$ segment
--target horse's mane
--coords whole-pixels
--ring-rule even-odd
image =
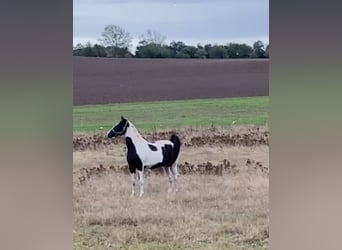
[[[140,138],[145,140],[141,134],[140,134],[138,130],[135,126],[131,121],[127,120],[130,126],[128,127],[133,130],[133,133],[134,131],[136,135]]]

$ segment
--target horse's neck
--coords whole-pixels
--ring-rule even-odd
[[[130,137],[132,140],[134,144],[138,144],[146,142],[146,141],[139,133],[135,127],[129,126],[126,133],[126,137]]]

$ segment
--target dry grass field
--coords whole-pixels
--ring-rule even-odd
[[[107,171],[102,174],[93,175],[85,182],[80,184],[79,178],[82,174],[82,170],[97,167],[101,164],[107,169],[111,166],[120,166],[126,164],[125,146],[121,140],[110,144],[102,144],[94,149],[90,143],[89,148],[74,148],[74,249],[258,249],[268,249],[269,230],[268,225],[268,189],[269,181],[267,173],[260,171],[259,165],[268,169],[269,146],[265,143],[253,143],[248,146],[219,139],[214,140],[204,136],[208,131],[198,131],[191,133],[184,131],[179,131],[184,144],[181,150],[180,163],[199,164],[209,162],[215,165],[226,159],[239,171],[234,172],[224,171],[220,175],[206,174],[196,174],[183,173],[179,178],[180,189],[178,193],[168,193],[168,177],[158,174],[151,174],[146,177],[145,184],[145,195],[141,198],[130,198],[130,176],[121,171]],[[251,128],[240,127],[233,130],[220,131],[222,138],[240,134],[242,138],[247,138],[246,134]],[[268,132],[268,127],[263,127],[257,130],[259,134],[249,137],[252,141],[263,133]],[[158,136],[148,134],[149,138]],[[74,139],[82,135],[74,135]]]

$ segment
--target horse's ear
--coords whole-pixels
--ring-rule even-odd
[[[124,120],[125,119],[122,115],[121,118],[121,120]]]

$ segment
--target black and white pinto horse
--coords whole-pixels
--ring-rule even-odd
[[[160,140],[153,143],[147,141],[140,135],[138,131],[132,123],[123,117],[121,117],[121,121],[107,132],[108,139],[119,136],[124,136],[125,138],[127,149],[127,161],[129,166],[129,170],[132,178],[132,191],[131,196],[134,196],[135,192],[135,185],[137,178],[139,181],[140,191],[139,198],[144,194],[144,178],[143,173],[145,168],[154,169],[152,168],[164,167],[168,173],[170,185],[169,192],[171,192],[174,183],[174,190],[177,191],[178,168],[177,167],[180,149],[180,140],[178,136],[174,135],[171,136],[170,140]]]

